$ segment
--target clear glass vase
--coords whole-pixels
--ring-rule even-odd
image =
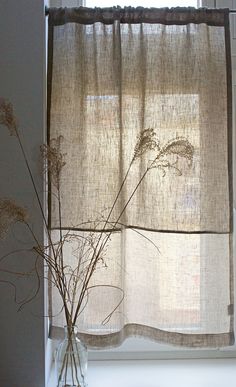
[[[87,369],[87,363],[88,359],[86,346],[83,344],[77,336],[77,327],[73,326],[65,326],[65,338],[60,344],[57,351],[56,358],[57,383],[57,387],[87,387],[86,379]]]

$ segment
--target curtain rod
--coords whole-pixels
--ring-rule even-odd
[[[46,6],[45,9],[45,16],[48,16],[49,14],[49,10],[50,8]],[[231,14],[235,13],[236,15],[236,9],[231,9],[233,10],[229,10],[229,13],[233,13]]]

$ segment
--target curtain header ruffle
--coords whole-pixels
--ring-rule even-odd
[[[223,26],[228,23],[229,12],[229,8],[221,9],[214,9],[202,8],[196,9],[192,7],[161,8],[127,7],[122,8],[118,6],[117,7],[101,8],[96,7],[92,8],[81,7],[75,8],[49,8],[49,25],[63,25],[67,23],[93,24],[97,22],[105,24],[112,24],[116,21],[123,23],[135,24],[142,23],[157,23],[169,25],[183,25],[191,23],[198,24],[203,23],[214,26]]]

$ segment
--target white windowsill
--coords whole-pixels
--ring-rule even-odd
[[[235,387],[236,373],[236,359],[200,359],[196,360],[171,360],[143,361],[117,361],[89,362],[88,375],[88,386],[91,387],[224,387]],[[55,379],[52,376],[47,387],[56,387]]]
[[[180,349],[143,340],[129,339],[120,347],[106,351],[89,351],[88,378],[88,387],[196,387],[235,387],[236,373],[236,351],[234,346],[228,348],[199,350],[189,349]],[[53,362],[47,387],[56,387],[55,366]],[[54,353],[54,342],[51,349]],[[193,380],[190,384],[191,377]]]

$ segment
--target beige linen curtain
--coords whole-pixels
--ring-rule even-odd
[[[186,8],[168,9],[123,8],[90,9],[82,8],[49,10],[49,53],[48,122],[49,140],[62,135],[61,148],[67,157],[62,177],[62,226],[64,230],[73,229],[75,233],[97,232],[102,229],[101,223],[110,209],[131,162],[137,140],[142,133],[154,136],[160,149],[165,149],[165,157],[160,158],[158,167],[150,170],[139,186],[112,234],[102,265],[93,278],[92,285],[112,285],[118,288],[100,286],[91,291],[87,305],[80,317],[79,328],[89,345],[97,347],[116,345],[130,335],[136,335],[171,344],[198,347],[226,346],[233,343],[232,226],[231,147],[231,84],[228,11]],[[107,228],[111,227],[151,160],[151,153],[146,153],[133,164]],[[50,287],[52,335],[57,335],[64,324],[57,293]],[[50,198],[50,215],[51,227],[56,236],[59,225],[57,204],[53,194]],[[68,246],[67,263],[73,264],[73,246]],[[123,294],[125,298],[115,310]],[[188,151],[184,156],[180,154],[182,150]]]

